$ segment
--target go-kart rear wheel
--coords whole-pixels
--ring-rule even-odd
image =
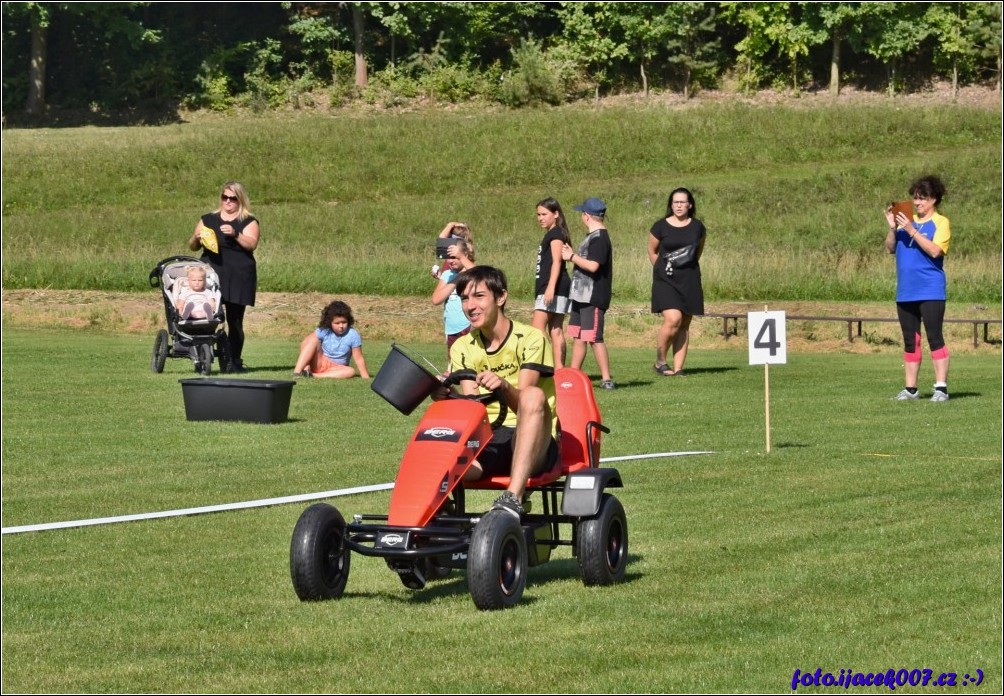
[[[200,343],[197,347],[197,360],[196,371],[203,375],[207,376],[211,374],[213,359],[213,345],[209,343]]]
[[[162,329],[156,334],[153,350],[151,365],[151,369],[156,373],[162,373],[164,368],[169,348],[169,335],[166,330]]]
[[[476,606],[482,610],[492,610],[510,607],[520,602],[525,587],[528,564],[526,542],[520,522],[509,512],[502,510],[489,510],[474,528],[468,553],[467,574],[468,588]]]
[[[577,554],[581,577],[585,585],[604,585],[614,583],[624,578],[628,555],[628,531],[625,512],[619,500],[610,494],[603,494],[598,514],[594,517],[580,521],[577,528]]]
[[[294,590],[301,601],[336,599],[343,594],[350,568],[350,550],[344,544],[346,524],[340,512],[330,504],[318,503],[306,509],[299,518],[294,529],[290,549],[290,572]]]

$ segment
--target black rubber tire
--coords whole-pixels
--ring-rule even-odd
[[[467,574],[468,589],[475,604],[480,610],[494,610],[512,607],[520,601],[526,584],[528,565],[526,543],[522,528],[515,516],[505,510],[489,510],[475,526],[468,551]]]
[[[628,530],[625,511],[617,498],[609,494],[604,494],[601,499],[600,508],[596,516],[579,522],[577,528],[577,554],[581,577],[585,585],[605,585],[620,581],[624,577],[628,556]]]
[[[200,343],[197,347],[197,354],[198,356],[196,369],[201,374],[207,376],[211,374],[214,356],[213,351],[213,345],[210,343]]]
[[[290,575],[295,592],[301,601],[316,601],[340,598],[343,594],[350,569],[351,552],[344,544],[346,524],[338,509],[326,503],[317,503],[306,509],[301,515],[294,528],[290,549]]]
[[[169,347],[169,334],[165,329],[160,329],[155,338],[151,363],[151,368],[154,373],[162,373],[165,365]]]

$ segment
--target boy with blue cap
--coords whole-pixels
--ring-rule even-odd
[[[592,345],[594,356],[601,373],[601,387],[610,390],[616,388],[610,373],[608,354],[603,338],[604,318],[612,297],[612,245],[605,224],[606,204],[600,198],[590,197],[573,209],[581,213],[581,220],[588,230],[588,235],[576,251],[566,243],[562,250],[562,258],[573,263],[572,285],[569,295],[572,302],[568,333],[574,339],[571,364],[573,368],[582,369],[588,343]]]

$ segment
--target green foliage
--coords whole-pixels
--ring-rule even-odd
[[[248,46],[252,55],[250,71],[244,75],[247,91],[242,100],[247,105],[259,111],[280,106],[288,103],[288,80],[281,74],[282,58],[279,41],[270,38],[259,47]]]
[[[498,100],[507,106],[514,107],[548,104],[554,105],[563,102],[565,90],[558,73],[549,62],[539,42],[530,39],[522,42],[519,47],[513,49],[514,69],[505,76],[498,92]]]
[[[361,98],[367,103],[379,105],[385,108],[399,106],[421,94],[421,86],[415,79],[400,71],[394,70],[384,70],[370,76],[367,86],[360,91]]]
[[[999,2],[975,2],[966,4],[966,20],[965,35],[972,38],[972,51],[976,58],[974,79],[978,79],[991,76],[999,91],[1001,84],[1002,31],[1002,15],[1004,8]]]
[[[668,22],[666,45],[669,52],[668,62],[679,67],[682,72],[683,92],[686,98],[691,94],[691,84],[712,85],[717,73],[720,48],[720,39],[716,32],[717,26],[716,9],[709,3],[671,3],[666,5],[666,15]]]
[[[864,88],[881,80],[894,89],[915,89],[944,74],[963,83],[989,79],[999,83],[1001,5],[997,3],[629,3],[595,2],[557,3],[454,2],[432,3],[337,3],[3,3],[3,100],[8,119],[22,118],[29,89],[29,65],[44,65],[44,83],[32,95],[45,100],[32,115],[34,121],[67,109],[89,109],[97,120],[156,108],[166,121],[177,103],[223,109],[236,101],[263,110],[315,102],[310,92],[329,93],[336,107],[352,99],[393,105],[419,97],[453,102],[501,100],[508,105],[555,103],[554,79],[559,83],[561,100],[606,92],[681,86],[716,84],[724,75],[737,75],[741,88],[751,90],[766,85],[789,85],[795,90],[828,82],[830,75],[822,69],[836,48],[843,47],[840,70]],[[402,72],[421,84],[411,89],[384,79],[377,95],[345,86],[344,55],[354,51],[353,12],[362,13],[365,28],[359,37],[369,74]],[[46,54],[32,57],[33,37],[45,40]],[[530,36],[543,56],[523,55]],[[501,86],[492,78],[509,73],[515,80]]]
[[[193,109],[208,109],[212,111],[224,111],[230,107],[233,101],[230,90],[228,77],[220,68],[220,61],[212,60],[204,63],[199,74],[194,81],[198,88],[185,99],[184,106]]]
[[[613,69],[619,60],[628,56],[629,50],[619,30],[619,15],[615,3],[603,2],[564,2],[557,14],[564,24],[564,31],[557,41],[565,45],[565,55],[571,57],[596,81],[598,95],[600,87],[610,85],[614,81]]]
[[[930,35],[932,28],[922,20],[924,8],[915,3],[907,2],[892,2],[869,5],[869,21],[865,31],[866,39],[866,52],[884,63],[888,72],[888,91],[891,96],[903,81],[897,72],[901,62],[905,57],[913,54],[926,38]]]
[[[299,603],[291,587],[287,562],[292,528],[309,502],[4,536],[2,577],[4,625],[2,686],[5,693],[321,693],[559,693],[570,689],[590,693],[730,693],[787,691],[794,671],[930,666],[939,672],[984,670],[980,694],[1001,691],[1001,519],[1000,350],[986,347],[952,356],[952,400],[946,404],[892,402],[903,378],[898,347],[876,347],[872,354],[788,354],[789,364],[770,367],[771,452],[765,452],[764,369],[748,366],[744,339],[717,349],[690,352],[686,379],[665,379],[652,373],[650,348],[612,349],[611,362],[621,389],[596,394],[609,433],[602,438],[604,458],[702,450],[711,454],[605,462],[620,471],[630,536],[627,581],[610,587],[584,587],[569,549],[557,549],[551,562],[531,569],[524,601],[511,611],[481,614],[473,607],[462,571],[417,593],[407,590],[381,560],[354,555],[344,598],[335,602]],[[242,502],[390,482],[422,410],[403,418],[361,381],[299,380],[293,389],[288,422],[278,425],[186,421],[179,379],[195,376],[189,360],[170,359],[162,375],[148,371],[153,338],[86,330],[3,331],[3,527],[68,521]],[[249,336],[246,353],[258,380],[288,379],[297,343]],[[345,514],[387,512],[389,492],[327,498]],[[363,326],[364,351],[375,375],[389,343],[369,340]],[[511,627],[516,623],[546,632],[547,649]],[[439,344],[410,346],[431,357],[443,350]],[[491,503],[487,492],[470,492],[472,506]],[[921,390],[929,394],[926,363]]]
[[[339,66],[332,54],[338,52],[333,48],[340,43],[349,41],[346,28],[338,24],[334,16],[326,14],[316,14],[317,8],[305,4],[297,6],[297,12],[293,13],[288,27],[290,34],[298,37],[306,69],[318,73],[319,77],[335,81]]]

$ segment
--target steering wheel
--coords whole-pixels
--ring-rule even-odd
[[[486,394],[469,395],[450,392],[447,398],[464,399],[476,401],[485,405],[495,402],[499,404],[499,414],[489,426],[494,430],[505,422],[509,410],[505,399],[504,388],[500,387]],[[462,381],[475,381],[477,374],[474,370],[467,369],[453,372],[443,380],[443,385],[449,388],[457,385]]]

